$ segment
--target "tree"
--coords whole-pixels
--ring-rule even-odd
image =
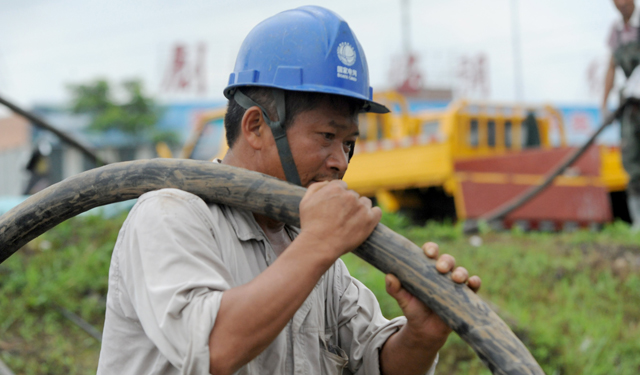
[[[173,145],[177,144],[177,136],[174,132],[157,130],[156,125],[161,115],[161,109],[154,99],[145,94],[142,81],[135,79],[122,82],[122,100],[117,101],[111,83],[103,79],[99,79],[87,84],[72,84],[67,86],[72,95],[71,108],[74,113],[90,115],[92,119],[89,129],[99,131],[106,131],[115,129],[138,138],[141,142],[148,140],[155,142],[163,141]]]

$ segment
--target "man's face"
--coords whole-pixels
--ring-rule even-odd
[[[614,3],[616,7],[624,18],[628,19],[632,14],[634,10],[634,0],[614,0]]]
[[[349,152],[358,137],[358,129],[357,116],[352,116],[345,111],[336,109],[324,102],[315,109],[298,114],[287,131],[287,137],[298,172],[301,180],[302,186],[307,187],[313,183],[327,180],[342,179],[347,169]],[[276,177],[285,178],[281,167],[277,167]],[[275,149],[275,155],[274,162],[280,165],[280,160]]]

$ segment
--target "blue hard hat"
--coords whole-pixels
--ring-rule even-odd
[[[348,25],[342,18],[330,10],[316,6],[305,6],[295,9],[285,11],[267,19],[254,27],[245,39],[240,49],[233,72],[230,76],[228,85],[224,90],[224,94],[229,100],[233,97],[236,88],[247,86],[259,86],[298,91],[315,92],[340,95],[364,100],[363,112],[385,113],[389,111],[385,106],[372,101],[373,90],[369,85],[369,75],[367,63],[363,49]]]

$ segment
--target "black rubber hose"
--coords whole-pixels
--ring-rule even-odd
[[[13,103],[1,97],[0,98],[0,103],[12,110],[13,112],[22,116],[29,120],[34,125],[40,128],[48,131],[54,134],[63,142],[78,150],[94,162],[97,166],[108,164],[99,157],[96,154],[73,137],[65,133],[34,114],[21,108]]]
[[[306,189],[259,173],[209,162],[171,159],[156,159],[111,164],[76,175],[35,194],[0,218],[0,264],[29,241],[65,220],[95,207],[136,198],[146,192],[163,188],[176,188],[193,193],[209,203],[224,204],[256,212],[295,226],[299,225],[299,203]],[[470,345],[494,374],[543,374],[542,370],[526,348],[503,321],[474,293],[467,286],[454,283],[449,275],[442,275],[435,269],[435,261],[428,259],[418,246],[379,223],[370,237],[354,253],[383,272],[395,274],[405,288],[431,308]]]

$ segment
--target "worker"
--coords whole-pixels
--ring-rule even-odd
[[[320,7],[308,6],[280,13],[255,26],[243,43],[224,94],[229,100],[225,123],[229,151],[220,163],[267,174],[308,188],[300,204],[300,229],[266,217],[223,205],[206,205],[199,197],[173,188],[147,193],[140,198],[123,225],[112,256],[106,316],[98,374],[418,374],[433,373],[438,352],[452,330],[427,307],[402,288],[396,276],[386,275],[387,291],[397,300],[405,315],[390,321],[383,317],[374,295],[361,283],[350,276],[340,257],[358,247],[372,232],[382,214],[367,198],[358,196],[341,181],[358,135],[357,114],[362,111],[387,112],[385,107],[372,101],[366,60],[362,48],[347,23],[335,13]],[[455,264],[454,258],[446,254],[439,257],[435,267],[442,273],[452,272],[452,279],[477,291],[481,280]],[[438,258],[438,246],[430,242],[423,247],[427,256]]]
[[[638,37],[640,20],[640,13],[632,0],[613,0],[614,4],[622,16],[620,20],[614,23],[609,34],[608,43],[611,53],[610,60],[607,73],[605,77],[604,94],[602,104],[602,114],[608,113],[607,104],[609,95],[614,85],[616,67],[620,67],[628,80],[626,86],[630,85],[633,81],[631,77],[635,69],[640,62],[640,41]],[[628,103],[622,112],[620,120],[621,126],[621,150],[623,166],[629,177],[627,189],[627,201],[633,230],[640,231],[640,110],[637,103]],[[625,99],[624,90],[630,87],[624,87],[621,97],[621,105]]]

